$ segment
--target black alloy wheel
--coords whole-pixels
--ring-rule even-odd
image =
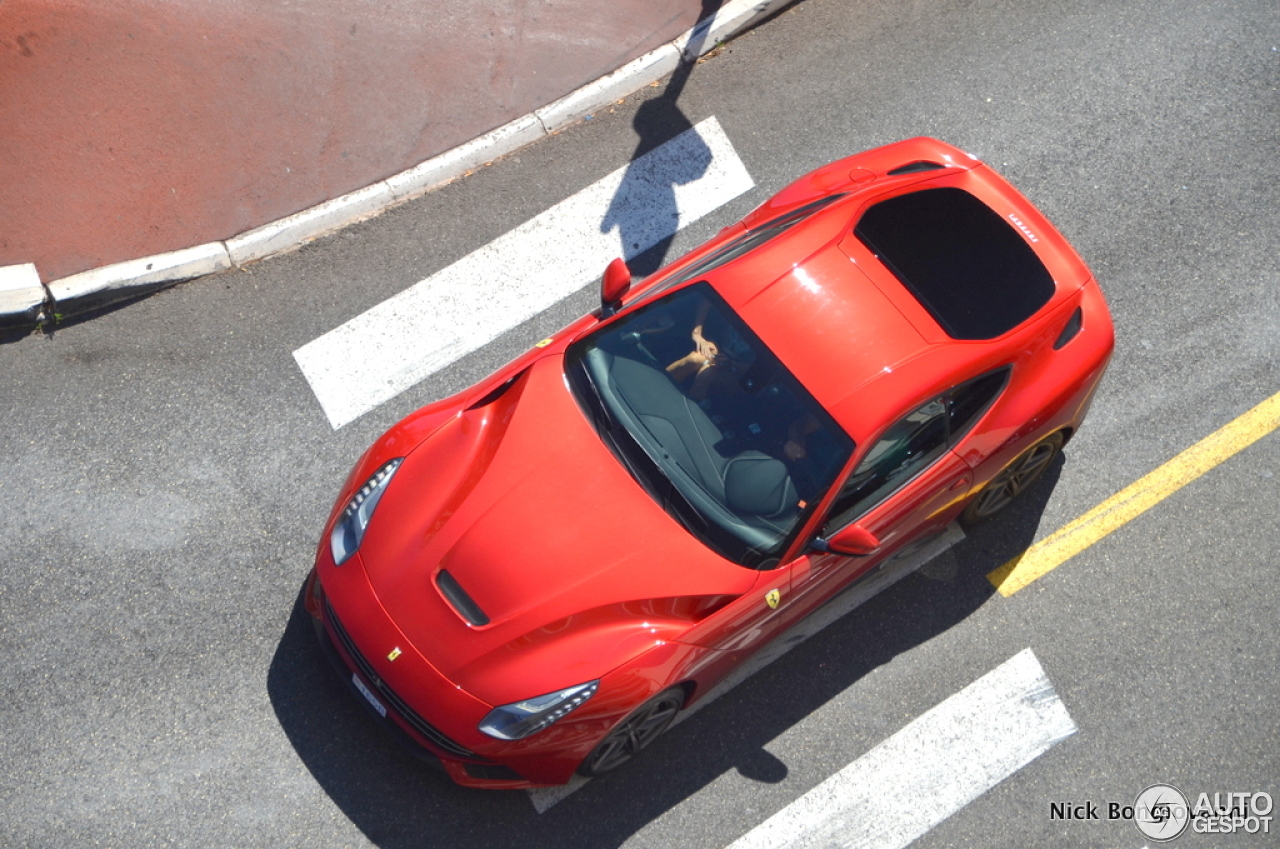
[[[626,763],[660,736],[671,725],[684,702],[684,691],[677,686],[664,691],[638,708],[611,731],[595,748],[578,769],[579,774],[589,777],[598,777],[614,770]]]
[[[1004,509],[1035,482],[1050,466],[1060,451],[1064,440],[1061,432],[1055,432],[1021,454],[995,476],[970,503],[961,516],[961,522],[966,525],[972,525],[989,518]]]

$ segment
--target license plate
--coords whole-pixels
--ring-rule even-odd
[[[364,683],[357,674],[353,673],[352,680],[355,686],[381,716],[385,718],[387,713],[387,709],[374,694]]]

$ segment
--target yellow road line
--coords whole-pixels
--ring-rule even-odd
[[[1276,394],[1247,412],[1072,522],[1039,542],[988,575],[990,581],[1006,598],[1036,580],[1256,441],[1280,427],[1280,394]]]

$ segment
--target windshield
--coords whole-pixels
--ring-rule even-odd
[[[719,554],[750,568],[772,568],[849,457],[854,445],[805,389],[706,282],[683,288],[628,314],[570,347],[567,359],[570,385],[603,439],[642,486],[682,525]]]

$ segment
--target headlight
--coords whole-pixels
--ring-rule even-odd
[[[479,725],[479,730],[495,738],[505,740],[520,740],[542,730],[585,703],[598,689],[600,680],[596,680],[548,694],[493,709]]]
[[[335,565],[341,565],[358,549],[375,508],[398,466],[402,463],[403,458],[397,458],[387,462],[353,495],[330,534],[331,550]]]

